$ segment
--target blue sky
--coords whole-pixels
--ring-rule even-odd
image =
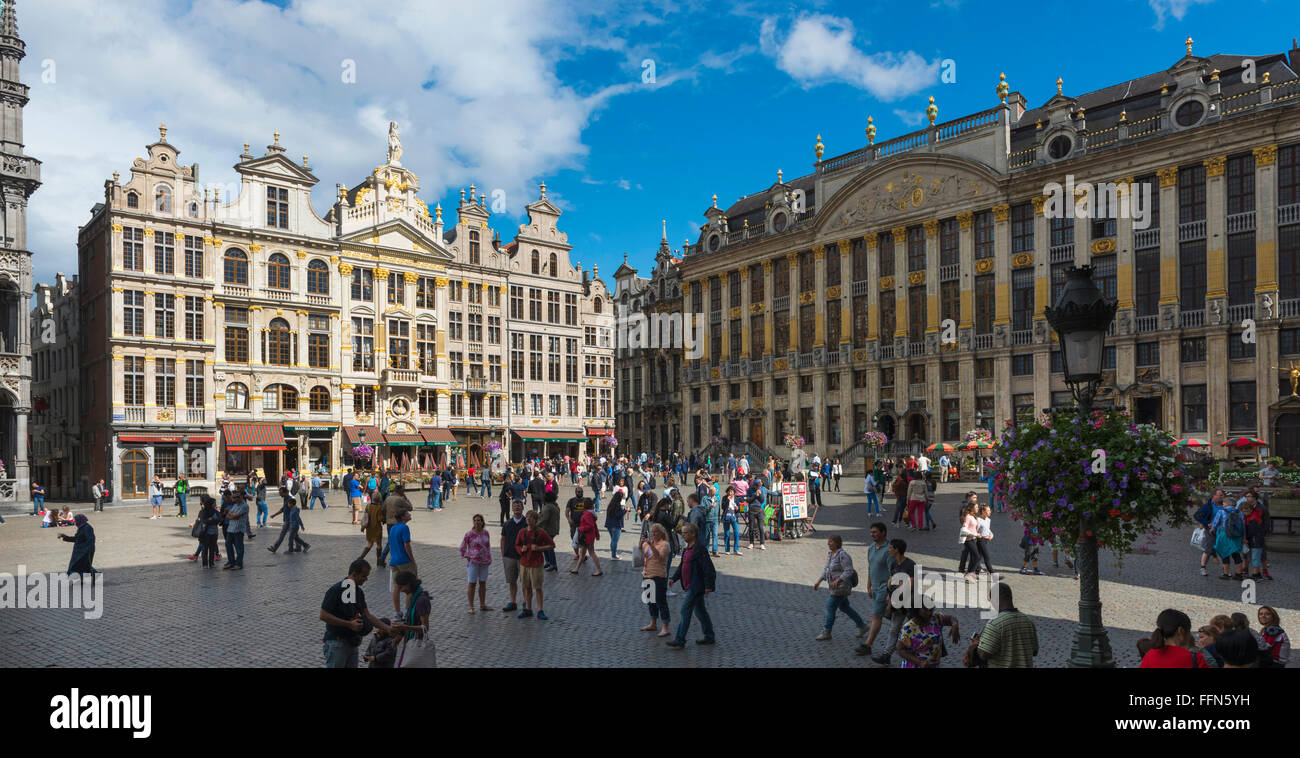
[[[992,107],[999,73],[1035,107],[1053,94],[1058,75],[1070,95],[1169,67],[1183,54],[1183,38],[1193,36],[1195,53],[1267,54],[1290,49],[1294,4],[1256,0],[1118,0],[1085,4],[1005,3],[947,0],[929,3],[748,1],[728,4],[675,0],[581,3],[512,0],[478,3],[406,0],[369,4],[314,0],[46,0],[18,2],[20,32],[28,44],[22,78],[33,88],[26,116],[27,151],[42,160],[45,184],[32,199],[30,231],[39,282],[76,269],[75,235],[114,169],[125,173],[164,120],[184,162],[199,161],[203,182],[228,182],[244,140],[259,154],[277,128],[291,155],[307,154],[320,181],[314,203],[323,216],[337,183],[354,184],[383,161],[387,121],[401,123],[405,165],[420,174],[425,201],[449,207],[463,186],[504,193],[505,207],[492,224],[509,241],[542,180],[565,215],[559,221],[585,268],[597,263],[608,280],[626,252],[632,264],[647,272],[665,219],[673,248],[695,237],[713,192],[723,206],[774,181],[779,168],[788,180],[811,171],[818,133],[831,156],[862,147],[867,116],[874,116],[879,142],[913,130],[923,123],[927,96],[935,96],[940,122]],[[347,60],[356,62],[357,82],[342,84],[339,70]],[[940,82],[941,62],[951,59],[956,82]]]

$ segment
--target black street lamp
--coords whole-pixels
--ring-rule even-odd
[[[1064,288],[1055,306],[1046,309],[1045,315],[1053,329],[1058,333],[1066,384],[1078,404],[1080,414],[1086,419],[1091,415],[1093,400],[1100,383],[1105,334],[1114,318],[1118,304],[1106,300],[1091,278],[1091,265],[1068,268]],[[1069,666],[1083,668],[1114,668],[1114,663],[1107,633],[1102,623],[1098,568],[1098,544],[1095,536],[1080,535],[1076,558],[1080,579],[1079,621],[1070,655]]]

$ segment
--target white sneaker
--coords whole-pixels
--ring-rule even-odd
[[[1200,570],[1200,574],[1203,576],[1208,576],[1208,572],[1206,568],[1201,566]]]
[[[764,550],[766,549],[765,545],[759,545],[757,549]]]

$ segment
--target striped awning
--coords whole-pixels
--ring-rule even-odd
[[[587,427],[586,432],[589,437],[614,435],[615,431],[615,428],[601,427]]]
[[[458,443],[453,433],[444,428],[428,427],[421,427],[419,431],[426,444],[431,445],[456,445]]]
[[[118,437],[119,441],[126,442],[133,442],[174,443],[178,444],[182,442],[182,435],[171,434],[167,435],[123,435]],[[185,435],[189,443],[209,443],[213,441],[213,435]]]
[[[228,451],[274,451],[286,449],[282,425],[278,423],[257,422],[222,423],[223,438]]]
[[[383,437],[386,445],[393,446],[424,446],[426,442],[423,436],[419,434],[408,434],[384,433]]]
[[[523,442],[561,442],[566,443],[570,442],[581,443],[589,441],[581,430],[568,431],[552,430],[519,430],[515,432]]]
[[[378,427],[372,426],[344,426],[343,430],[346,443],[353,447],[362,443],[360,430],[365,429],[365,443],[371,446],[380,445],[384,444],[384,436]]]

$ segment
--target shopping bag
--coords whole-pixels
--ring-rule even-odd
[[[416,638],[404,640],[395,668],[436,668],[436,656],[433,641],[423,638]]]
[[[1204,542],[1206,534],[1206,531],[1204,527],[1197,527],[1194,531],[1191,538],[1190,545],[1199,550],[1204,551]]]

